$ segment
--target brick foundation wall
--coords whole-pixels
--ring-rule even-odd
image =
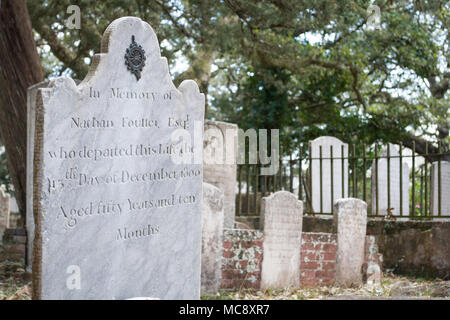
[[[301,259],[300,274],[300,282],[301,286],[313,286],[330,285],[334,283],[335,276],[336,254],[336,234],[324,233],[302,233]]]
[[[260,289],[261,272],[261,268],[263,256],[263,233],[258,230],[230,229],[225,229],[224,234],[222,268],[222,276],[221,289],[241,289],[245,288],[254,289]],[[336,251],[336,234],[328,233],[321,233],[303,232],[302,237],[300,274],[300,285],[306,287],[332,285],[335,279]],[[366,265],[370,262],[382,265],[382,255],[378,253],[378,249],[375,240],[374,236],[366,236]]]
[[[263,254],[263,231],[247,229],[225,229],[223,239],[222,279],[221,280],[221,289],[260,289],[261,269]],[[335,276],[336,252],[336,234],[303,232],[302,236],[301,257],[301,264],[299,268],[301,286],[316,286],[333,285]],[[24,262],[26,243],[25,229],[7,229],[3,238],[3,242],[0,246],[0,261],[8,260]],[[381,267],[383,258],[378,249],[374,236],[366,236],[366,264],[375,263]]]
[[[240,289],[245,288],[260,289],[261,268],[263,249],[263,233],[258,230],[230,229],[225,229],[223,239],[222,279],[221,282],[221,287],[225,289]]]

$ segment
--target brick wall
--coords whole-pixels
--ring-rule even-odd
[[[224,234],[222,269],[222,282],[221,287],[224,289],[240,289],[244,288],[259,289],[260,287],[261,267],[263,255],[263,233],[259,230],[225,229]],[[336,251],[336,234],[328,233],[322,233],[302,232],[301,263],[299,267],[301,286],[316,286],[333,285],[335,277]],[[382,260],[382,255],[378,253],[378,249],[373,236],[366,236],[366,265],[377,263],[381,268]],[[368,272],[374,269],[369,268]]]
[[[221,287],[225,289],[238,289],[245,288],[260,289],[261,267],[263,248],[262,242],[263,238],[263,233],[258,230],[230,229],[225,229],[224,234],[222,268],[222,280]]]
[[[316,286],[333,284],[335,277],[336,253],[336,234],[324,233],[302,233],[301,259],[300,274],[300,282],[301,286]]]
[[[249,229],[224,229],[221,288],[226,289],[260,289],[261,269],[263,255],[263,231]],[[301,286],[320,286],[333,284],[335,275],[336,251],[336,234],[302,232],[301,263],[299,269]],[[0,261],[8,260],[13,261],[24,261],[25,254],[26,236],[24,229],[6,229],[3,239],[3,244],[0,244]],[[378,248],[374,236],[366,236],[366,261],[367,273],[366,277],[373,278],[381,277],[382,254],[378,253]],[[380,266],[379,274],[374,274],[374,264]]]

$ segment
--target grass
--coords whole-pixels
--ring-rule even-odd
[[[383,297],[385,298],[403,296],[407,296],[423,298],[438,297],[443,297],[450,298],[450,281],[443,281],[439,279],[429,279],[409,277],[395,275],[391,273],[386,273],[380,285],[374,286],[363,286],[355,288],[343,288],[335,286],[330,286],[294,289],[266,290],[253,290],[243,289],[234,291],[222,290],[216,294],[202,296],[202,299],[209,300],[269,300],[273,299],[280,300],[300,300],[323,299],[342,296],[371,297]]]
[[[439,279],[429,279],[395,275],[391,273],[385,273],[381,284],[374,286],[363,286],[355,288],[344,288],[333,286],[316,287],[296,289],[260,290],[241,289],[232,291],[228,290],[222,290],[215,294],[201,296],[203,300],[300,300],[323,299],[342,296],[365,297],[384,297],[409,296],[425,298],[436,297],[443,297],[450,298],[450,281],[443,281]],[[31,283],[26,274],[22,264],[7,261],[0,263],[0,300],[29,300],[31,297]]]

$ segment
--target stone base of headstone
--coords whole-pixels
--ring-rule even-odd
[[[334,214],[337,231],[336,277],[336,284],[346,287],[363,285],[363,265],[365,261],[365,243],[367,223],[367,205],[363,200],[352,198],[347,198],[336,201],[334,207]]]

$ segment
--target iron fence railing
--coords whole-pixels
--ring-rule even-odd
[[[449,205],[443,206],[443,202],[448,203],[450,195],[443,193],[442,161],[450,156],[449,152],[443,153],[441,144],[439,144],[437,153],[429,153],[427,144],[423,155],[416,154],[415,144],[407,155],[401,144],[397,145],[398,152],[392,153],[391,147],[388,143],[384,153],[380,153],[380,145],[366,146],[349,145],[348,156],[344,156],[344,147],[336,151],[330,145],[329,156],[323,156],[324,150],[319,146],[319,157],[311,157],[311,146],[301,145],[296,153],[280,158],[278,174],[269,176],[260,175],[261,164],[238,164],[237,176],[236,214],[240,216],[259,215],[261,198],[279,190],[286,190],[297,194],[304,204],[304,214],[333,214],[333,203],[339,198],[352,197],[364,200],[368,205],[368,215],[372,217],[383,217],[388,216],[431,219],[429,218],[450,217],[450,212],[446,211]],[[446,193],[450,182],[446,180]],[[336,169],[341,177],[336,176]],[[310,168],[316,168],[316,173]],[[326,170],[329,174],[324,177]]]

